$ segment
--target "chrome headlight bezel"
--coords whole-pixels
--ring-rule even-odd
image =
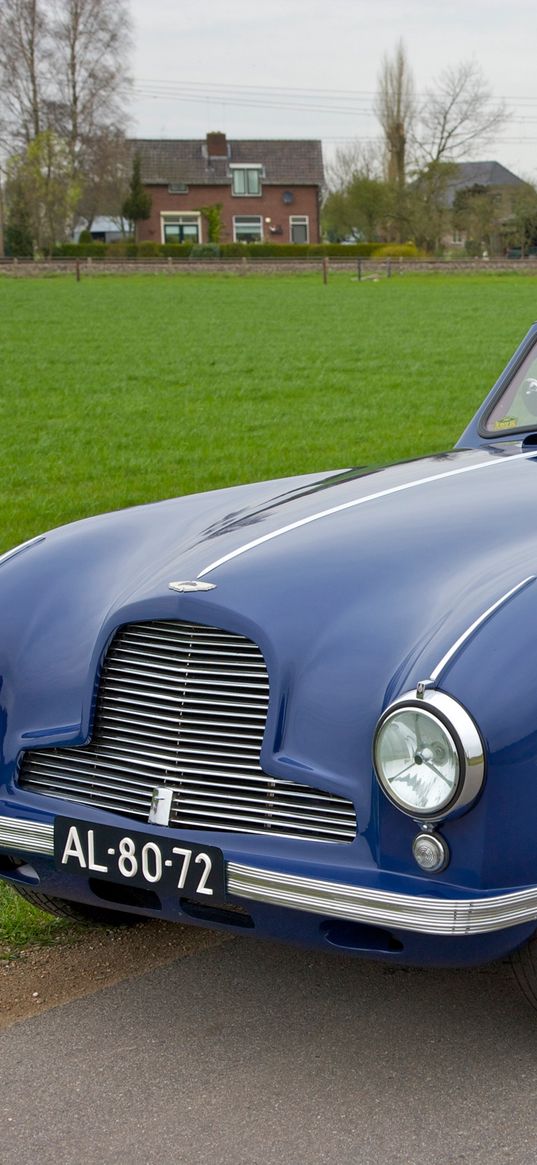
[[[463,706],[452,697],[435,689],[426,689],[419,698],[414,691],[405,693],[385,709],[376,726],[373,743],[373,765],[379,785],[389,800],[402,812],[419,822],[439,822],[460,814],[471,806],[481,791],[485,777],[485,759],[484,746],[477,726]],[[379,734],[386,722],[395,719],[398,713],[412,709],[420,710],[437,719],[454,746],[459,764],[458,778],[448,801],[430,811],[409,804],[394,793],[383,772],[377,749]]]

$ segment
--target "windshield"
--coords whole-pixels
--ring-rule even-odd
[[[534,345],[493,407],[485,421],[485,428],[488,433],[496,433],[516,429],[528,429],[537,430],[537,347]]]

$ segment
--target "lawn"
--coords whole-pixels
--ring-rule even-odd
[[[0,534],[0,550],[44,529],[98,511],[247,480],[391,460],[450,447],[528,326],[537,316],[537,279],[525,276],[407,276],[359,284],[346,275],[332,276],[326,288],[319,276],[265,278],[152,276],[37,279],[0,279],[1,424],[0,469],[5,487]]]
[[[0,883],[0,960],[13,956],[26,947],[34,944],[47,945],[63,938],[75,937],[83,932],[83,925],[69,922],[65,919],[57,918],[47,914],[26,902],[5,883]]]
[[[372,464],[440,450],[453,444],[518,342],[537,315],[537,279],[526,276],[406,276],[359,284],[341,273],[324,286],[320,277],[94,277],[77,284],[73,278],[0,280],[1,425],[0,470],[4,486],[0,551],[44,529],[91,513],[236,482],[360,464]],[[47,919],[0,886],[0,948],[53,939],[67,924]]]

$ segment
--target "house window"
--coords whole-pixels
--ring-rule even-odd
[[[166,212],[161,215],[161,235],[163,243],[198,243],[200,240],[200,216],[197,214],[175,214]]]
[[[309,220],[308,216],[290,216],[289,222],[290,224],[290,242],[296,244],[305,244],[309,242]]]
[[[460,245],[464,244],[465,240],[465,233],[458,229],[454,228],[452,234],[452,241],[454,245]]]
[[[234,236],[234,241],[246,243],[259,242],[263,242],[263,226],[261,216],[234,216],[233,222]]]
[[[232,194],[238,196],[260,196],[262,192],[261,185],[262,171],[262,167],[257,165],[250,165],[246,166],[231,166],[232,184]]]

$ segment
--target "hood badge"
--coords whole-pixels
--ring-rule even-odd
[[[179,593],[192,592],[201,592],[210,591],[216,588],[216,584],[214,584],[198,580],[191,581],[173,581],[168,584],[168,589]]]
[[[169,787],[157,787],[153,789],[150,808],[148,818],[148,822],[155,825],[165,826],[169,826],[173,797],[174,793],[174,789]]]

